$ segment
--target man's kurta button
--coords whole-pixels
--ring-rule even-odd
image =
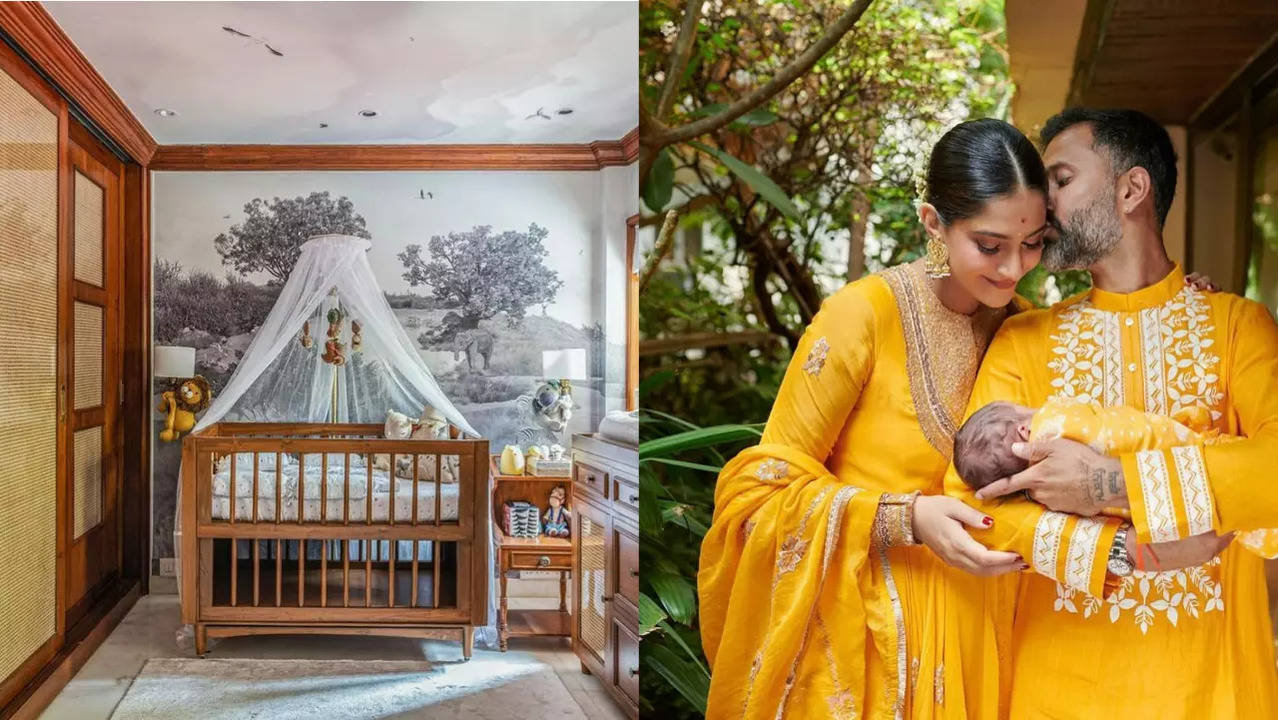
[[[1136,370],[1136,365],[1134,362],[1128,364],[1127,369],[1130,372],[1135,372]]]
[[[1125,319],[1125,325],[1130,327],[1134,324],[1134,320],[1130,317],[1129,317]]]

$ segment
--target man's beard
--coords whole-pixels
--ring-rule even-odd
[[[1107,189],[1098,194],[1088,206],[1075,212],[1063,224],[1060,218],[1053,217],[1050,222],[1055,231],[1055,239],[1046,243],[1041,258],[1041,263],[1046,269],[1054,271],[1088,267],[1107,255],[1117,246],[1121,237],[1121,228],[1115,207],[1115,191],[1111,184]]]

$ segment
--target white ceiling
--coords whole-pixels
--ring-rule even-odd
[[[615,2],[43,2],[44,6],[159,144],[265,143],[270,144],[355,143],[561,143],[619,139],[638,124],[638,3],[626,0]],[[156,108],[175,109],[175,117],[158,117]],[[379,113],[372,119],[358,115],[365,108]],[[245,38],[224,30],[223,25],[253,37]],[[539,110],[550,118],[532,117]]]

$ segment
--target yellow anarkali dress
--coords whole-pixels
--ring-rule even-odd
[[[952,451],[952,440],[985,346],[1006,311],[984,310],[971,317],[948,311],[934,295],[917,262],[854,281],[825,301],[795,350],[759,445],[742,452],[723,468],[716,488],[714,521],[702,547],[699,586],[703,646],[712,668],[708,718],[997,718],[1007,675],[998,668],[1009,656],[984,613],[1010,603],[1016,576],[988,581],[946,566],[924,546],[899,542],[907,534],[900,496],[911,492],[939,493]]]

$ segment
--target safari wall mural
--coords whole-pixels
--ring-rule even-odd
[[[504,444],[556,438],[567,447],[573,432],[591,432],[606,411],[624,406],[624,310],[624,217],[606,222],[601,209],[621,206],[616,198],[635,191],[628,182],[612,182],[605,172],[158,172],[153,179],[153,343],[195,348],[195,371],[206,379],[215,397],[230,377],[261,323],[270,311],[306,239],[331,232],[369,239],[368,260],[394,313],[445,393],[497,452]],[[160,558],[174,558],[172,525],[181,443],[160,441],[165,413],[155,410],[152,485],[154,572],[159,572]],[[588,378],[574,378],[572,416],[563,432],[548,428],[533,396],[543,380],[543,350],[584,349]],[[153,408],[170,380],[155,377]],[[310,328],[322,340],[323,328]]]

